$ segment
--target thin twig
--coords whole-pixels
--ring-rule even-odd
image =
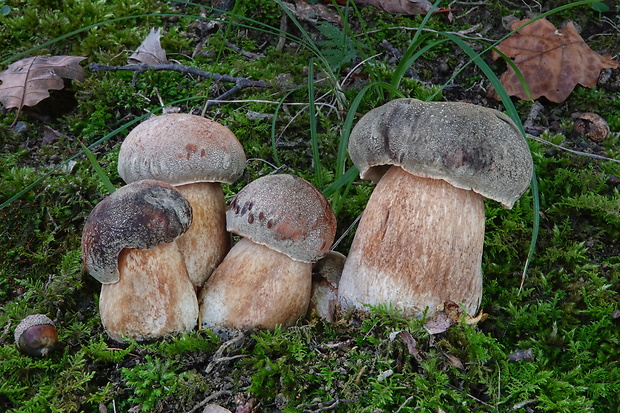
[[[414,397],[415,396],[410,396],[404,401],[395,413],[399,413]]]
[[[355,219],[351,225],[344,231],[337,241],[333,243],[333,244],[331,248],[333,251],[345,237],[347,234],[351,232],[353,228],[357,225],[362,216],[361,212]]]
[[[232,394],[231,393],[230,391],[227,391],[223,390],[225,391],[220,391],[212,394],[203,400],[186,413],[193,413],[204,406],[211,401],[221,396],[228,395]]]
[[[310,405],[306,404],[297,405],[296,409],[307,408],[301,411],[303,413],[315,413],[322,412],[335,409],[341,402],[348,403],[354,402],[350,400],[341,400],[337,398],[331,401],[322,402]],[[313,408],[315,410],[309,410]]]
[[[606,161],[610,161],[620,163],[620,160],[615,159],[598,155],[579,151],[570,149],[553,143],[529,134],[525,135],[529,138],[544,144],[552,146],[558,149],[562,150],[578,155],[589,157],[597,160]]]
[[[111,66],[94,63],[89,66],[90,71],[133,71],[137,75],[150,70],[160,71],[165,70],[195,75],[207,79],[211,79],[217,82],[222,82],[235,83],[234,88],[219,97],[230,96],[232,91],[236,92],[241,89],[248,87],[267,87],[266,82],[259,80],[256,81],[241,77],[234,77],[200,70],[193,67],[177,64],[158,64],[152,65],[142,64],[119,66]]]
[[[214,354],[211,361],[205,369],[205,373],[210,373],[217,363],[231,360],[235,358],[239,358],[239,356],[235,357],[224,357],[222,356],[225,350],[230,347],[244,339],[245,335],[241,332],[240,334],[225,342],[224,342]]]
[[[385,28],[373,30],[355,36],[357,37],[374,33],[380,32],[386,30],[397,30],[404,31],[421,30],[426,32],[438,34],[443,33],[454,35],[460,37],[464,39],[473,40],[481,40],[492,43],[496,41],[491,39],[490,39],[479,36],[478,37],[472,36],[467,36],[466,33],[469,33],[471,29],[468,29],[464,31],[456,32],[450,31],[446,32],[425,28],[399,26]]]

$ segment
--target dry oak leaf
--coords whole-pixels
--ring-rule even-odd
[[[78,63],[86,57],[66,56],[55,56],[49,57],[37,56],[23,59],[13,63],[4,71],[0,72],[0,101],[7,109],[14,108],[20,109],[24,106],[33,106],[42,100],[50,96],[49,90],[59,90],[64,88],[64,78],[82,81],[86,78],[84,70]]]
[[[168,63],[165,50],[162,47],[160,41],[160,28],[156,29],[152,28],[150,32],[141,44],[132,55],[128,59],[128,64],[145,64],[149,65],[164,64]]]
[[[364,7],[369,6],[373,6],[380,10],[384,11],[391,14],[416,15],[424,15],[433,7],[432,3],[427,0],[355,0],[355,3],[359,6]]]
[[[497,45],[499,50],[512,59],[522,74],[530,90],[533,100],[543,96],[550,101],[558,103],[563,102],[570,94],[577,84],[590,88],[596,85],[602,68],[618,68],[618,62],[614,61],[610,55],[599,55],[591,49],[577,32],[571,21],[562,29],[556,29],[552,23],[545,19],[539,19],[525,26]],[[529,100],[514,70],[510,66],[499,78],[509,95],[525,100]],[[529,18],[512,23],[512,31],[530,20]],[[492,59],[496,60],[500,56],[495,50],[492,54]],[[499,99],[497,94],[494,90],[492,97]]]

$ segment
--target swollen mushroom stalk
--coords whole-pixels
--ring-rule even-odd
[[[126,338],[138,340],[148,340],[193,329],[197,325],[198,307],[196,294],[175,240],[190,227],[192,216],[191,206],[178,190],[165,183],[152,180],[141,180],[120,188],[99,203],[90,214],[84,226],[82,238],[82,255],[87,271],[103,284],[99,300],[99,307],[102,323],[109,336],[118,342]]]
[[[258,328],[271,329],[278,325],[289,326],[306,313],[310,301],[312,277],[312,263],[327,254],[333,242],[336,226],[336,219],[328,202],[322,194],[308,182],[295,176],[282,174],[262,177],[243,188],[232,201],[227,212],[227,229],[243,237],[232,249],[205,284],[199,295],[200,312],[203,325],[225,335],[231,330]]]
[[[353,129],[349,143],[349,153],[362,178],[378,182],[367,204],[345,263],[339,287],[339,301],[344,308],[368,309],[366,305],[391,304],[406,315],[418,316],[427,311],[429,316],[445,301],[458,302],[469,315],[475,315],[482,299],[482,276],[481,267],[484,238],[484,197],[491,198],[510,208],[527,188],[532,176],[532,159],[526,142],[510,118],[498,111],[464,103],[423,102],[413,99],[397,99],[367,113]]]

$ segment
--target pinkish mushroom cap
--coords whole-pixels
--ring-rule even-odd
[[[243,148],[233,133],[227,128],[219,123],[200,116],[188,114],[167,114],[153,117],[142,123],[131,131],[122,144],[119,154],[118,168],[119,174],[126,183],[144,179],[156,179],[176,186],[186,184],[200,182],[214,182],[233,183],[242,175],[246,160]]]
[[[287,255],[294,260],[304,262],[313,262],[327,254],[333,242],[336,229],[336,218],[327,199],[312,185],[301,178],[292,175],[281,174],[264,176],[252,182],[243,188],[232,201],[226,215],[228,230]]]

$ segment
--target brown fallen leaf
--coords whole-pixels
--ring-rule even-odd
[[[416,341],[412,336],[410,332],[405,330],[400,330],[402,331],[397,331],[390,333],[389,337],[390,341],[394,340],[396,336],[400,336],[407,346],[409,354],[413,356],[417,361],[422,361],[422,358],[419,353],[417,349],[417,345]]]
[[[20,111],[23,106],[34,106],[42,100],[50,96],[49,90],[59,90],[64,88],[63,78],[81,81],[85,79],[84,69],[78,64],[86,57],[66,56],[55,56],[49,57],[37,56],[23,59],[13,63],[4,71],[0,72],[0,102],[8,109],[17,107]]]
[[[453,325],[462,321],[467,325],[471,326],[476,325],[484,321],[489,315],[481,310],[475,317],[473,317],[467,314],[463,314],[459,305],[452,301],[447,301],[437,307],[437,311],[434,316],[428,319],[423,326],[431,336],[442,333],[448,330]]]
[[[373,6],[380,10],[393,14],[414,15],[425,15],[432,7],[432,3],[427,0],[355,0],[356,4],[361,7],[369,6]]]
[[[150,32],[141,44],[129,58],[128,61],[129,64],[144,64],[151,65],[168,63],[166,52],[162,47],[160,41],[160,29],[156,29],[152,28]]]
[[[550,101],[558,103],[563,102],[570,94],[577,84],[590,88],[596,85],[601,70],[605,68],[617,68],[619,64],[608,55],[599,55],[590,48],[576,31],[574,25],[570,22],[562,29],[556,29],[552,23],[545,19],[540,19],[525,26],[499,44],[496,48],[512,59],[522,74],[534,99],[544,96]],[[513,68],[509,67],[499,78],[509,95],[525,100],[529,100]],[[526,19],[512,23],[513,30],[530,20]],[[499,59],[500,54],[494,51],[491,56],[493,60]],[[492,97],[499,99],[497,93],[493,90]]]

